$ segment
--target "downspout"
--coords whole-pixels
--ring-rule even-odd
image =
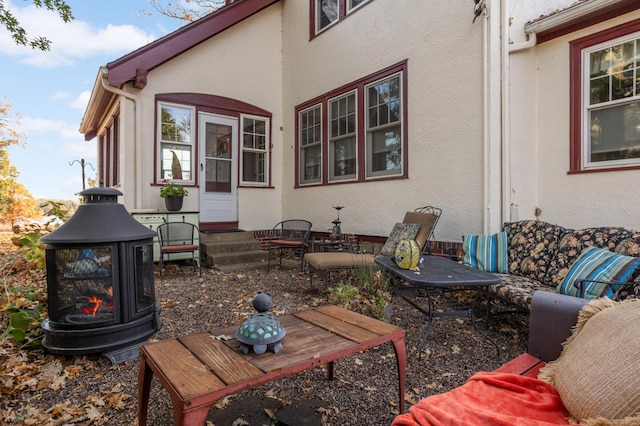
[[[489,171],[490,163],[490,130],[491,126],[489,113],[490,107],[489,103],[490,99],[489,95],[490,85],[489,60],[488,55],[490,51],[489,46],[490,42],[487,29],[489,17],[486,6],[484,6],[482,23],[483,27],[483,66],[483,118],[483,180],[484,184],[483,197],[483,233],[488,235],[491,225],[490,204],[490,175]]]
[[[141,121],[140,112],[138,106],[139,101],[138,97],[121,89],[113,87],[108,84],[108,70],[104,65],[101,69],[102,74],[101,83],[103,87],[107,91],[126,98],[132,101],[134,105],[134,117],[135,151],[135,159],[136,169],[135,173],[136,177],[135,194],[135,202],[134,209],[140,209],[142,205],[141,189],[142,187],[142,177],[141,172],[142,168],[140,163],[142,158],[141,151]]]
[[[511,85],[510,78],[510,57],[511,53],[525,50],[534,47],[537,43],[537,37],[535,32],[531,32],[527,33],[527,40],[519,43],[509,44],[510,38],[509,29],[511,28],[509,23],[510,19],[506,12],[506,7],[505,2],[502,2],[503,41],[502,56],[502,144],[502,195],[503,199],[502,204],[502,214],[505,219],[509,221],[514,221],[519,220],[519,213],[516,206],[512,206],[511,175],[512,171],[511,164],[511,118],[510,89]]]

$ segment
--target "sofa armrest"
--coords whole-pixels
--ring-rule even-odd
[[[585,297],[586,291],[586,287],[587,283],[605,284],[610,288],[613,295],[614,295],[622,288],[626,286],[631,286],[635,283],[631,282],[616,282],[610,281],[610,282],[594,280],[584,279],[580,279],[573,283],[578,290],[577,296],[581,298]],[[621,288],[615,288],[619,286]]]
[[[528,353],[547,362],[554,360],[559,356],[562,350],[562,344],[571,334],[573,326],[577,323],[578,315],[581,308],[590,301],[588,300],[546,291],[536,291],[532,299],[530,316]]]

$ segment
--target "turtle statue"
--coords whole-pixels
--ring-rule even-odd
[[[263,354],[270,348],[274,353],[278,353],[283,347],[282,341],[286,333],[286,331],[274,316],[267,312],[272,306],[272,300],[269,294],[259,291],[252,301],[253,307],[257,312],[243,322],[236,333],[236,338],[241,344],[239,349],[242,354],[248,354],[251,349],[257,354]]]

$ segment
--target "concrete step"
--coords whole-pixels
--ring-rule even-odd
[[[208,244],[213,244],[221,242],[248,241],[255,240],[253,231],[233,231],[231,232],[201,232],[200,237],[201,243]]]
[[[201,246],[204,246],[203,251],[210,254],[215,254],[230,253],[250,251],[261,250],[261,243],[255,239],[249,240],[228,241],[218,242],[211,242],[205,243],[201,242]]]
[[[262,250],[252,250],[250,251],[229,252],[223,253],[209,253],[207,252],[203,253],[206,264],[211,267],[234,264],[263,262],[266,268],[269,252]]]

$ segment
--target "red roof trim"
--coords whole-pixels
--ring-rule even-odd
[[[585,16],[582,16],[561,26],[537,33],[537,39],[538,43],[542,43],[596,24],[622,15],[631,12],[640,8],[640,3],[636,0],[626,0],[609,5],[595,11]]]
[[[224,7],[217,11],[185,26],[143,47],[107,64],[109,85],[117,87],[136,78],[136,74],[141,72],[140,70],[148,71],[175,57],[202,42],[218,34],[279,1],[280,0],[241,0]]]

